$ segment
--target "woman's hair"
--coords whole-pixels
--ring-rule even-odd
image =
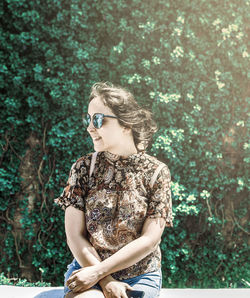
[[[151,114],[147,109],[141,108],[135,100],[133,95],[129,91],[122,87],[118,86],[114,86],[113,84],[105,82],[106,83],[98,82],[100,83],[95,83],[92,87],[90,96],[89,101],[96,97],[100,97],[105,105],[108,106],[117,117],[120,124],[125,127],[131,128],[132,130],[134,141],[138,151],[142,151],[146,149],[153,135],[157,130],[157,126],[152,118]]]

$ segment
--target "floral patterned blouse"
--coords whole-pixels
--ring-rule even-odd
[[[71,205],[85,213],[87,230],[89,240],[100,256],[102,260],[106,259],[130,242],[139,237],[140,237],[143,225],[146,218],[164,218],[166,222],[166,226],[172,226],[172,205],[170,187],[171,178],[168,167],[164,166],[158,175],[153,187],[150,187],[150,181],[156,169],[161,163],[154,157],[150,156],[144,152],[133,154],[126,158],[107,152],[99,152],[96,161],[92,176],[89,179],[89,174],[92,154],[91,153],[77,160],[72,166],[67,184],[60,197],[54,201],[64,209]],[[161,265],[161,254],[159,246],[153,252],[132,266],[112,274],[115,279],[122,280],[158,270]]]

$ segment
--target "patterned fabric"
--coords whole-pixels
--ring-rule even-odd
[[[84,211],[85,214],[89,240],[100,256],[102,260],[109,257],[127,244],[140,236],[144,222],[147,217],[154,218],[163,217],[166,222],[166,226],[172,227],[172,205],[170,187],[171,180],[169,170],[166,165],[160,172],[152,188],[149,185],[151,178],[160,163],[155,157],[150,156],[144,152],[133,154],[126,158],[106,152],[99,152],[96,161],[94,171],[89,179],[89,173],[92,153],[77,160],[72,166],[67,184],[60,197],[54,201],[64,209],[71,205],[80,210]],[[158,270],[161,265],[161,255],[159,245],[157,249],[152,253],[134,265],[128,268],[112,274],[114,278],[121,280]]]

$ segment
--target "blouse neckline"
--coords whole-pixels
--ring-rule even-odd
[[[106,151],[103,152],[105,157],[109,162],[114,163],[118,162],[118,161],[122,163],[123,164],[131,163],[132,162],[139,159],[140,161],[141,157],[145,154],[145,151],[141,151],[130,155],[126,157],[114,154],[110,152]]]

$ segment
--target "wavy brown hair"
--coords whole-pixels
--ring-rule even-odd
[[[124,88],[119,86],[116,86],[110,83],[104,82],[98,82],[93,85],[91,91],[89,101],[96,97],[100,97],[105,105],[108,106],[117,117],[120,124],[125,127],[131,128],[132,130],[134,141],[138,151],[142,151],[146,149],[153,135],[157,130],[157,126],[152,117],[151,113],[147,110],[140,107],[134,98],[133,94]]]

